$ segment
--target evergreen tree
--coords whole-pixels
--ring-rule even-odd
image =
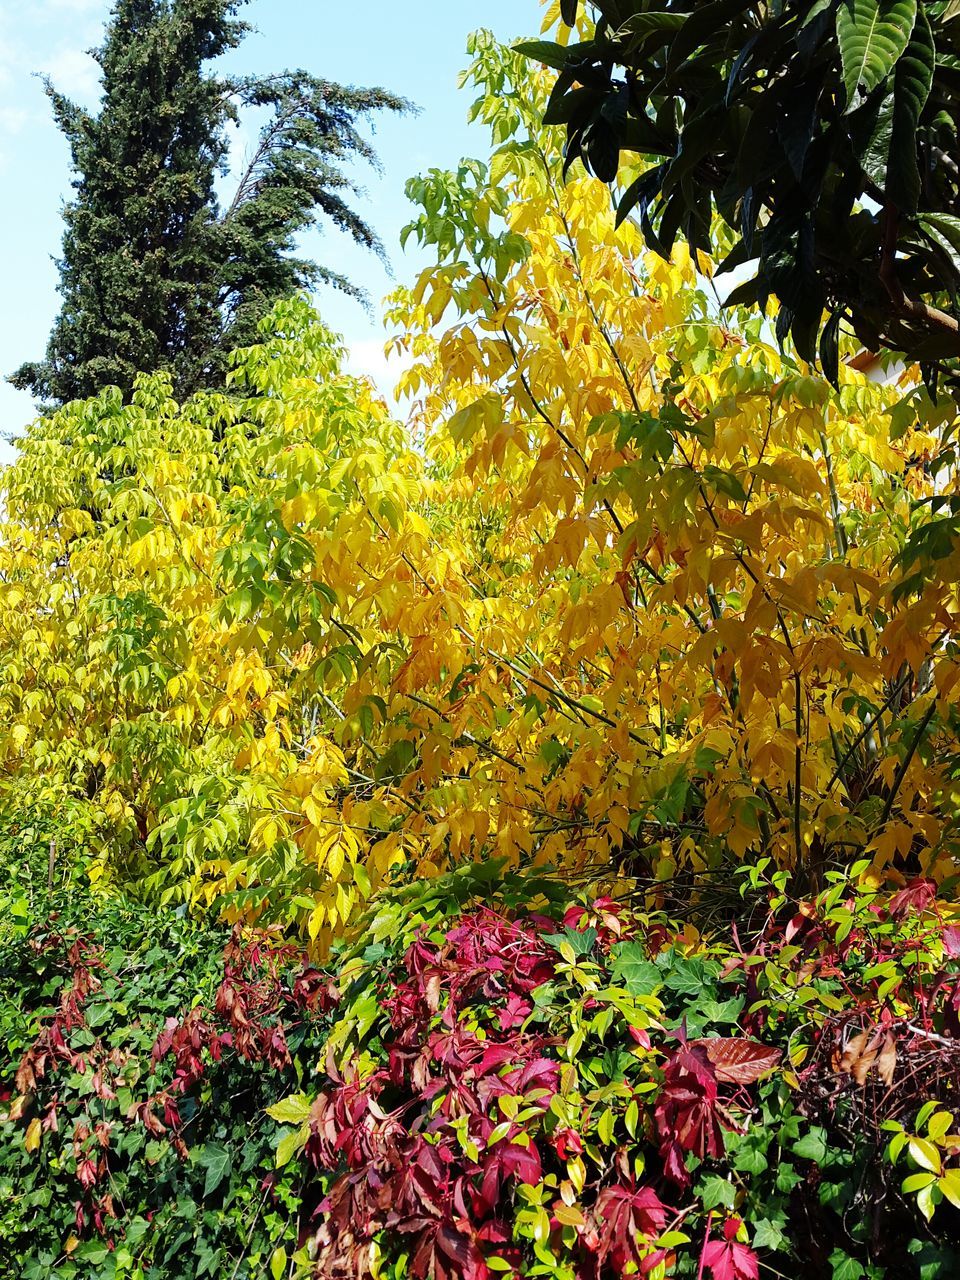
[[[60,286],[63,302],[43,362],[23,364],[11,380],[51,405],[87,396],[112,383],[128,392],[136,372],[170,368],[178,394],[222,380],[224,352],[251,339],[256,320],[280,297],[323,279],[356,293],[339,274],[294,255],[295,237],[323,216],[359,242],[382,254],[374,232],[348,202],[357,191],[344,169],[354,156],[376,163],[374,151],[358,130],[358,122],[379,110],[404,111],[409,105],[387,91],[346,88],[299,71],[261,78],[231,79],[206,72],[208,62],[238,45],[249,27],[235,16],[246,0],[117,0],[98,58],[104,95],[97,115],[86,111],[47,85],[56,122],[70,144],[76,196],[66,209]],[[228,207],[220,208],[215,191],[215,176],[227,173],[227,131],[245,107],[268,109],[269,116]]]

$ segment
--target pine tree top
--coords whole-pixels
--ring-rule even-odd
[[[112,383],[128,394],[137,372],[169,368],[179,395],[222,381],[225,351],[252,339],[258,319],[278,299],[322,280],[357,293],[342,275],[295,253],[296,236],[325,218],[374,252],[383,253],[376,234],[352,203],[359,191],[345,170],[354,157],[376,164],[375,152],[360,130],[362,122],[378,111],[407,112],[411,104],[383,89],[349,88],[300,70],[259,77],[229,78],[210,71],[207,64],[240,43],[250,27],[236,16],[246,0],[118,0],[95,58],[101,67],[102,100],[96,113],[80,108],[47,83],[56,123],[70,145],[74,196],[66,208],[59,288],[63,301],[43,361],[24,364],[11,379],[49,405],[87,396]],[[216,199],[215,178],[227,172],[228,128],[249,107],[270,110],[266,123],[225,207]]]

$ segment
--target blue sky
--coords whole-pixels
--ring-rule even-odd
[[[539,32],[540,10],[537,0],[405,0],[250,0],[244,15],[256,28],[225,64],[237,72],[269,72],[295,66],[348,84],[383,85],[415,101],[422,108],[420,116],[379,122],[374,140],[384,165],[381,177],[368,170],[361,176],[368,193],[362,207],[387,247],[396,281],[411,279],[420,261],[412,244],[401,254],[397,237],[411,210],[402,192],[408,176],[431,167],[451,167],[463,155],[485,153],[485,129],[465,123],[470,95],[455,88],[469,31],[482,24],[504,39]],[[110,0],[0,0],[0,230],[3,300],[0,316],[0,373],[5,375],[26,359],[40,357],[58,307],[57,274],[51,258],[60,251],[60,210],[70,191],[67,147],[53,124],[38,73],[48,73],[62,91],[89,106],[98,100],[97,67],[84,51],[99,43]],[[325,319],[348,340],[353,367],[390,386],[394,372],[385,368],[382,351],[385,334],[379,314],[370,319],[360,305],[326,289],[316,299]],[[374,256],[362,252],[333,230],[307,237],[306,252],[338,269],[366,289],[376,304],[391,286],[391,278]],[[0,384],[0,436],[15,433],[33,414],[31,398],[4,383]],[[242,154],[245,137],[235,138],[237,154]],[[9,457],[9,447],[0,443],[0,458]]]

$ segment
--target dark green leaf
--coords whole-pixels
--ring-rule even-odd
[[[569,54],[568,47],[549,41],[532,40],[520,42],[513,46],[514,51],[557,70],[563,70],[567,65]]]
[[[232,1160],[230,1152],[218,1143],[207,1143],[196,1158],[198,1164],[206,1170],[203,1192],[205,1198],[209,1196],[218,1188],[230,1171]]]
[[[890,72],[907,46],[917,15],[917,0],[841,0],[837,15],[837,36],[841,55],[848,111],[855,109],[862,101],[858,93],[870,94]]]
[[[839,310],[831,315],[823,329],[820,339],[819,348],[820,363],[825,377],[835,388],[839,390],[839,334],[842,314]]]
[[[925,13],[920,10],[909,45],[898,62],[894,79],[894,110],[885,190],[888,197],[904,212],[915,212],[918,205],[921,181],[918,163],[917,130],[923,109],[929,97],[933,81],[935,58],[933,35]]]

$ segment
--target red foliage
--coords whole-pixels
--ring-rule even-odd
[[[678,1187],[685,1188],[691,1181],[684,1160],[684,1153],[691,1152],[700,1159],[715,1158],[724,1151],[721,1121],[733,1127],[722,1110],[719,1099],[717,1075],[703,1048],[684,1043],[668,1060],[664,1068],[664,1082],[655,1110],[655,1115],[665,1173]]]
[[[304,1021],[332,1008],[339,996],[329,977],[303,965],[298,948],[279,944],[268,933],[245,935],[237,931],[224,950],[224,975],[212,1009],[194,1007],[182,1020],[170,1017],[154,1045],[151,1057],[155,1070],[166,1058],[173,1057],[173,1079],[167,1087],[130,1107],[126,1120],[141,1125],[154,1137],[165,1137],[184,1160],[189,1153],[182,1136],[179,1100],[200,1082],[212,1063],[219,1062],[228,1047],[246,1060],[279,1070],[290,1063],[286,1036]],[[36,950],[62,954],[70,979],[64,984],[56,1013],[42,1024],[38,1036],[22,1058],[16,1074],[16,1088],[21,1096],[20,1115],[32,1104],[37,1105],[41,1085],[49,1087],[59,1071],[89,1076],[91,1095],[104,1101],[116,1101],[118,1077],[127,1063],[127,1055],[97,1039],[82,1055],[70,1047],[70,1032],[86,1026],[87,1000],[102,986],[99,973],[105,967],[102,952],[87,939],[52,934],[31,944]],[[103,1236],[107,1219],[116,1218],[110,1194],[102,1194],[110,1178],[109,1152],[112,1124],[90,1121],[87,1113],[73,1125],[73,1153],[81,1197],[76,1202],[77,1231],[81,1234],[89,1223]],[[44,1105],[41,1130],[53,1133],[59,1130],[60,1097],[57,1093]]]
[[[518,1125],[509,1124],[504,1137],[488,1146],[500,1118],[497,1098],[523,1096],[526,1105],[545,1110],[558,1087],[559,1064],[544,1054],[554,1042],[521,1029],[533,1005],[527,997],[554,974],[557,953],[544,942],[534,921],[512,922],[489,910],[463,917],[438,946],[421,937],[409,947],[405,961],[407,976],[383,1002],[393,1027],[386,1068],[361,1082],[354,1076],[343,1078],[328,1064],[333,1086],[314,1103],[307,1154],[319,1168],[344,1171],[320,1207],[326,1217],[318,1235],[323,1273],[362,1273],[369,1264],[369,1242],[383,1230],[411,1237],[411,1273],[422,1280],[486,1280],[484,1250],[495,1244],[500,1257],[510,1256],[508,1227],[501,1217],[505,1195],[514,1184],[538,1185],[543,1173],[541,1152]],[[482,1034],[462,1023],[459,1016],[475,1002],[490,1010],[490,1023]],[[388,1111],[380,1101],[400,1087],[400,1106]],[[451,1124],[465,1122],[465,1143],[459,1142]]]
[[[714,1280],[759,1280],[758,1259],[751,1249],[735,1239],[740,1226],[739,1219],[729,1219],[724,1223],[723,1232],[725,1238],[721,1241],[709,1241],[705,1244],[702,1257],[703,1265],[711,1271]]]
[[[391,1025],[384,1046],[387,1066],[362,1079],[327,1066],[332,1085],[314,1104],[307,1153],[316,1166],[332,1175],[318,1238],[320,1274],[362,1276],[369,1270],[372,1241],[382,1233],[409,1237],[410,1273],[415,1280],[485,1280],[487,1253],[511,1261],[508,1211],[520,1184],[541,1185],[548,1164],[564,1186],[568,1163],[585,1151],[582,1135],[570,1125],[552,1130],[547,1111],[560,1086],[558,1041],[525,1029],[538,987],[555,977],[560,953],[546,941],[556,925],[532,916],[515,921],[481,909],[460,918],[438,943],[420,935],[405,954],[405,977],[382,994]],[[723,1153],[722,1127],[734,1127],[720,1096],[720,1084],[746,1085],[776,1065],[778,1055],[748,1040],[686,1042],[682,1034],[680,1047],[666,1059],[659,1098],[645,1121],[659,1136],[666,1177],[682,1188],[690,1182],[683,1159],[689,1151],[704,1159]],[[637,1186],[624,1148],[579,1199],[574,1249],[579,1276],[646,1274],[667,1257],[657,1244],[670,1214],[653,1185]],[[571,909],[564,920],[568,928],[595,928],[601,949],[625,935],[620,913],[610,901],[601,901],[589,910]],[[558,1199],[549,1228],[557,1234],[569,1218]],[[503,1118],[532,1108],[539,1119],[527,1125]],[[650,1050],[650,1036],[644,1031],[633,1038]]]
[[[658,1252],[651,1253],[648,1247],[663,1230],[668,1219],[668,1210],[654,1191],[648,1187],[614,1185],[601,1191],[597,1199],[596,1214],[602,1228],[597,1260],[601,1265],[609,1258],[618,1274],[624,1274],[628,1267],[635,1266],[644,1274],[661,1258]]]

